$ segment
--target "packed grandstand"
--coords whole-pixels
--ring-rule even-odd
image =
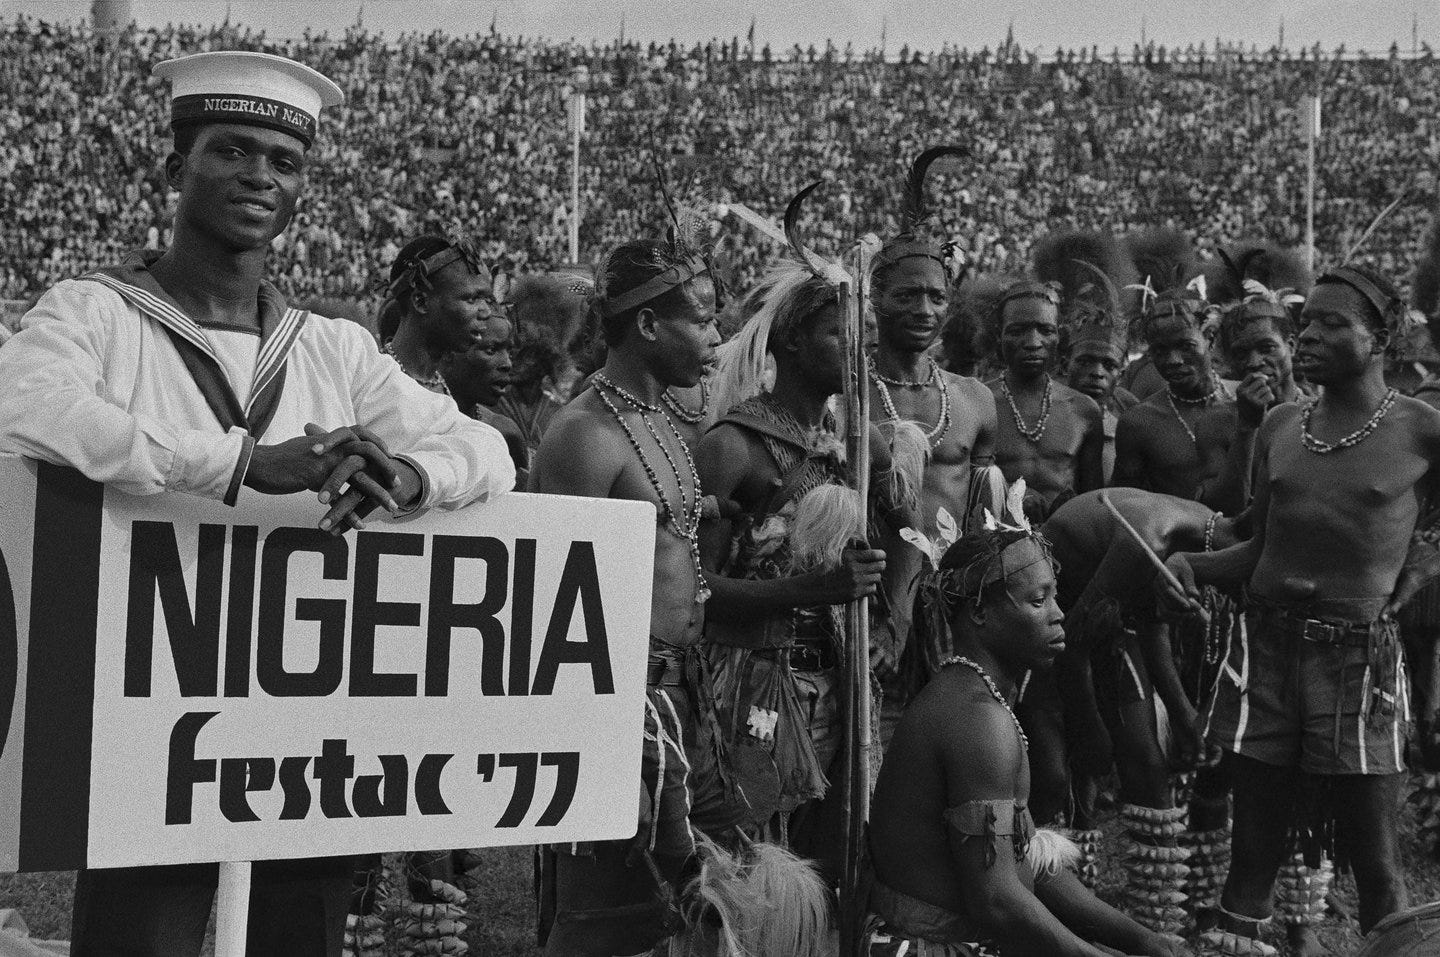
[[[757,50],[739,39],[696,46],[580,43],[437,33],[389,37],[356,28],[341,36],[279,40],[237,26],[141,28],[102,37],[87,27],[16,19],[0,33],[0,190],[0,298],[22,299],[139,246],[165,247],[170,213],[157,161],[168,135],[164,98],[149,65],[183,53],[224,47],[264,50],[300,59],[335,78],[348,94],[311,164],[307,197],[292,228],[275,240],[273,271],[292,296],[369,302],[378,277],[406,238],[440,228],[471,233],[507,272],[549,271],[566,260],[570,159],[565,107],[578,66],[587,67],[589,104],[581,173],[583,263],[657,219],[650,156],[676,171],[682,200],[701,207],[739,201],[770,214],[810,178],[831,181],[814,203],[812,236],[821,247],[870,230],[890,235],[903,165],[937,135],[967,145],[973,156],[942,168],[938,208],[979,269],[1004,271],[1026,261],[1035,238],[1064,225],[1124,232],[1155,225],[1176,225],[1193,233],[1201,250],[1262,237],[1293,246],[1303,241],[1307,149],[1298,104],[1318,87],[1324,107],[1317,185],[1316,235],[1320,262],[1338,257],[1383,207],[1405,195],[1363,257],[1391,276],[1407,272],[1435,200],[1434,168],[1440,152],[1440,67],[1427,49],[1420,55],[1220,50],[1059,51],[1041,58],[1008,41],[995,50],[855,54],[848,50]],[[720,258],[742,288],[764,260],[763,240],[737,226],[720,234]]]

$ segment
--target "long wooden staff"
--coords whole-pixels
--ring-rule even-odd
[[[842,880],[840,952],[843,957],[859,952],[864,915],[858,912],[868,904],[859,898],[861,870],[870,795],[871,721],[869,599],[863,597],[847,605],[845,626],[846,718],[846,755],[843,809],[845,856]],[[847,451],[852,485],[860,500],[860,521],[854,537],[858,540],[867,539],[870,466],[869,445],[869,392],[866,364],[864,316],[870,249],[862,244],[848,258],[849,281],[840,287],[845,321],[846,388],[844,395]]]

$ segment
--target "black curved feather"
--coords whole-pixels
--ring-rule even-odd
[[[824,182],[817,180],[804,188],[791,199],[787,206],[783,219],[783,226],[786,237],[796,257],[817,277],[824,278],[823,273],[816,265],[805,246],[799,230],[799,220],[804,200]]]
[[[962,147],[953,145],[946,145],[927,148],[912,163],[907,180],[904,211],[904,219],[908,227],[914,227],[923,221],[925,217],[924,185],[928,170],[935,160],[947,155],[967,157],[970,151]]]

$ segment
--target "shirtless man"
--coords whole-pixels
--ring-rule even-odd
[[[1024,478],[1028,492],[1026,509],[1033,521],[1040,522],[1058,503],[1102,485],[1103,424],[1100,409],[1094,401],[1050,377],[1059,341],[1059,294],[1053,285],[1022,279],[1009,285],[996,307],[993,327],[1004,372],[989,384],[999,409],[994,458],[1009,483]],[[1035,776],[1032,809],[1041,824],[1052,824],[1063,812],[1070,788],[1065,740],[1066,726],[1062,697],[1073,700],[1088,681],[1083,661],[1074,652],[1060,656],[1055,668],[1035,673],[1028,682],[1017,708],[1031,741],[1032,772]]]
[[[792,563],[795,541],[814,537],[796,522],[808,498],[846,482],[833,415],[827,409],[828,398],[844,390],[843,311],[834,286],[795,264],[778,267],[770,296],[740,335],[765,335],[775,368],[774,387],[737,403],[709,430],[696,459],[705,493],[736,503],[741,514],[701,523],[702,558],[713,595],[707,606],[706,635],[724,732],[732,752],[747,748],[763,751],[766,760],[733,762],[750,804],[746,831],[774,842],[786,837],[800,855],[820,861],[831,880],[839,879],[843,839],[834,831],[840,815],[822,814],[821,800],[841,775],[836,760],[842,752],[843,604],[876,591],[885,565],[885,552],[866,548],[846,549],[835,563],[797,573]],[[732,360],[745,361],[733,351],[721,359],[721,376]]]
[[[1115,469],[1115,440],[1119,416],[1140,403],[1135,396],[1119,384],[1119,376],[1126,359],[1123,338],[1119,341],[1103,330],[1099,334],[1081,335],[1078,327],[1072,330],[1065,362],[1068,385],[1095,401],[1101,409],[1104,440],[1102,455],[1102,483],[1109,486]]]
[[[1288,852],[1287,836],[1296,822],[1306,776],[1323,776],[1332,799],[1329,810],[1356,877],[1362,933],[1407,903],[1398,857],[1396,818],[1405,765],[1403,749],[1409,704],[1395,613],[1440,566],[1431,518],[1417,531],[1423,502],[1431,501],[1440,455],[1440,412],[1386,388],[1383,369],[1385,348],[1403,320],[1404,307],[1387,279],[1351,266],[1321,275],[1302,313],[1295,367],[1325,390],[1316,403],[1279,405],[1266,416],[1257,438],[1253,539],[1217,553],[1172,555],[1166,563],[1184,586],[1183,597],[1166,586],[1162,592],[1172,603],[1194,605],[1202,583],[1247,588],[1247,638],[1233,644],[1213,694],[1209,738],[1229,753],[1235,790],[1233,861],[1222,898],[1221,925],[1211,936],[1230,952],[1272,953],[1256,945],[1244,952],[1269,917],[1275,877]]]
[[[917,243],[892,247],[903,255],[892,260],[881,256],[872,281],[871,300],[878,322],[878,343],[870,372],[872,417],[880,423],[907,420],[920,424],[931,446],[919,496],[919,507],[926,533],[934,535],[938,510],[942,507],[955,516],[964,516],[973,468],[990,463],[996,430],[996,408],[993,395],[982,382],[943,371],[928,352],[940,332],[950,293],[950,276],[937,246]],[[943,636],[931,635],[923,621],[926,609],[915,609],[920,554],[892,535],[877,542],[893,559],[887,574],[885,601],[889,614],[890,645],[877,651],[877,674],[886,692],[882,713],[882,740],[886,740],[905,702],[928,677],[929,663],[943,647]]]
[[[1235,403],[1220,403],[1194,426],[1204,475],[1196,497],[1207,505],[1228,515],[1236,515],[1248,504],[1251,493],[1255,437],[1266,412],[1276,404],[1296,401],[1301,396],[1294,380],[1292,359],[1295,337],[1294,321],[1288,307],[1273,294],[1256,294],[1227,310],[1221,321],[1217,343],[1234,373],[1242,377],[1235,391]]]
[[[1036,832],[1027,809],[1029,774],[1025,737],[1011,708],[1021,674],[1049,664],[1065,645],[1054,568],[1044,541],[1023,528],[1023,517],[1002,513],[1003,526],[991,531],[976,526],[945,553],[940,573],[956,651],[905,712],[885,757],[872,802],[868,839],[873,869],[868,908],[882,925],[870,933],[868,954],[926,953],[969,957],[984,943],[1015,955],[1097,955],[1118,953],[1174,956],[1185,953],[1183,945],[1148,930],[1096,899],[1068,868],[1077,852],[1053,832]]]
[[[605,258],[597,277],[597,304],[608,349],[606,361],[587,389],[556,415],[540,446],[531,475],[532,492],[650,501],[658,508],[642,792],[641,817],[634,840],[555,848],[551,855],[555,915],[545,950],[547,955],[610,955],[646,952],[677,929],[671,894],[652,874],[673,885],[694,849],[690,829],[706,776],[716,777],[715,741],[702,717],[710,705],[708,670],[699,645],[708,590],[699,551],[700,483],[690,449],[661,400],[668,386],[695,386],[714,357],[720,338],[715,322],[716,292],[705,260],[651,240],[624,243]]]
[[[1041,520],[1059,504],[1076,494],[1102,487],[1103,428],[1100,409],[1094,400],[1051,378],[1059,340],[1059,295],[1051,285],[1023,279],[1009,286],[996,309],[995,330],[1004,372],[988,384],[995,397],[996,406],[1009,414],[998,414],[994,459],[1009,483],[1024,477],[1028,491],[1035,494],[1032,517]]]
[[[1150,358],[1167,386],[1121,416],[1117,425],[1114,485],[1141,488],[1185,498],[1196,498],[1204,477],[1196,430],[1198,421],[1214,407],[1233,402],[1212,367],[1211,347],[1218,329],[1218,317],[1207,303],[1181,292],[1164,294],[1148,303],[1142,321]]]

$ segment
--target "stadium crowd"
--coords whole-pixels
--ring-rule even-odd
[[[156,162],[169,131],[151,63],[187,52],[221,48],[266,50],[299,59],[335,78],[349,97],[311,167],[309,193],[293,227],[275,241],[273,271],[293,297],[367,299],[405,237],[454,226],[483,239],[486,257],[516,272],[549,270],[567,259],[569,151],[565,104],[578,66],[587,67],[590,102],[583,156],[581,248],[587,258],[656,221],[651,177],[633,175],[654,150],[685,179],[681,198],[696,205],[741,201],[770,215],[809,178],[833,180],[814,205],[815,237],[893,232],[901,165],[941,129],[974,153],[945,169],[939,207],[978,268],[997,271],[1026,260],[1037,235],[1066,225],[1116,231],[1169,223],[1196,231],[1201,249],[1260,236],[1297,245],[1304,220],[1305,138],[1297,104],[1319,84],[1324,108],[1315,222],[1322,258],[1339,256],[1378,211],[1408,188],[1406,201],[1369,246],[1371,263],[1391,274],[1406,268],[1436,193],[1432,169],[1440,149],[1440,70],[1431,56],[1346,58],[1306,51],[1214,55],[1214,51],[1058,52],[1044,62],[1008,41],[995,51],[856,56],[850,51],[757,51],[738,40],[687,48],[630,42],[592,45],[498,36],[344,34],[282,41],[235,25],[134,30],[113,36],[21,18],[7,22],[0,37],[1,209],[0,298],[24,299],[135,247],[163,248],[172,211]],[[739,285],[748,285],[763,258],[754,234],[726,230],[720,255]]]

